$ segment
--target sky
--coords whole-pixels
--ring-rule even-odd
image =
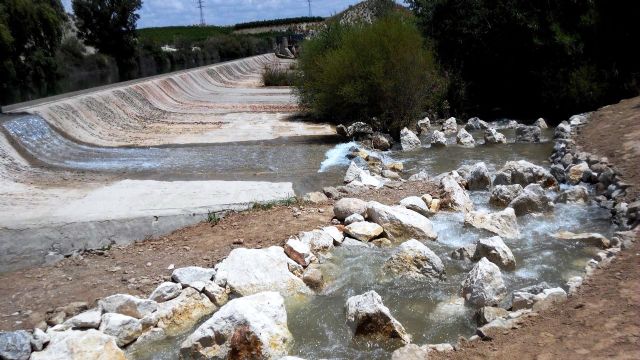
[[[308,5],[307,0],[203,0],[205,6],[204,13],[206,23],[212,25],[232,25],[238,23],[263,20],[304,16],[308,16]],[[197,0],[144,0],[138,23],[138,28],[178,25],[191,25],[199,23],[199,10],[196,6]],[[312,0],[312,15],[326,17],[342,11],[350,5],[360,2],[360,0]],[[71,0],[62,0],[66,10],[71,13]]]

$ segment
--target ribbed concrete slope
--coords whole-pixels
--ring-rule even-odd
[[[138,82],[123,86],[117,86],[95,92],[90,92],[69,98],[22,107],[12,108],[12,112],[26,112],[38,115],[71,138],[87,143],[105,146],[140,146],[181,143],[212,143],[234,141],[271,139],[283,136],[330,134],[332,129],[328,126],[291,122],[286,119],[298,108],[290,88],[261,88],[261,75],[265,67],[281,61],[273,55],[263,55],[249,58]]]

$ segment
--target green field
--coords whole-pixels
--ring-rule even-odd
[[[205,26],[173,26],[169,27],[145,28],[137,30],[141,41],[151,41],[164,44],[172,44],[175,40],[180,38],[189,42],[201,42],[210,37],[225,34],[229,34],[233,31],[233,27]]]

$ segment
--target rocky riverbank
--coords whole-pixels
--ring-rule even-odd
[[[205,357],[226,358],[232,355],[257,354],[266,358],[278,359],[289,354],[293,338],[288,326],[284,299],[319,294],[332,281],[323,277],[323,267],[338,249],[392,248],[382,266],[389,276],[400,281],[421,281],[425,284],[443,282],[448,276],[442,256],[433,252],[429,246],[441,238],[433,223],[438,215],[447,213],[462,214],[460,226],[489,235],[452,252],[450,259],[470,264],[457,289],[453,307],[472,310],[478,327],[474,336],[457,344],[411,344],[413,337],[375,290],[352,295],[344,302],[346,323],[354,340],[362,338],[375,342],[393,342],[399,349],[392,355],[394,359],[425,358],[430,351],[450,353],[475,340],[492,340],[496,333],[511,329],[566,301],[598,268],[607,266],[620,255],[621,249],[636,246],[634,232],[618,232],[610,239],[600,234],[559,232],[552,237],[579,247],[599,247],[603,249],[586,265],[584,276],[571,278],[563,287],[533,282],[524,288],[508,289],[503,276],[520,267],[512,250],[504,241],[521,238],[521,220],[524,216],[553,214],[558,203],[586,204],[590,196],[588,189],[579,186],[565,187],[558,184],[568,179],[574,184],[600,177],[583,175],[590,168],[588,161],[568,164],[561,170],[551,171],[523,160],[507,162],[494,172],[480,162],[437,175],[421,172],[404,181],[401,164],[385,161],[361,149],[354,149],[349,156],[353,159],[345,177],[345,185],[305,196],[306,204],[286,207],[296,220],[309,211],[328,223],[311,226],[307,221],[301,231],[289,235],[283,246],[248,248],[242,238],[232,240],[233,248],[222,261],[208,259],[209,266],[166,267],[172,273],[148,295],[140,296],[120,294],[103,297],[90,310],[88,304],[74,303],[54,310],[31,332],[2,333],[0,350],[13,351],[12,358],[31,358],[74,357],[77,348],[91,355],[99,348],[107,358],[119,359],[176,336],[189,335],[178,343],[181,358]],[[539,142],[541,123],[534,127],[517,126],[516,141]],[[420,145],[420,138],[405,128],[401,141],[402,150],[409,151]],[[471,191],[490,191],[490,197],[484,200],[502,210],[489,210],[471,199]],[[454,132],[459,146],[476,146],[467,137],[464,128]],[[622,225],[633,225],[636,212],[626,210],[624,218],[618,217]],[[486,126],[485,138],[500,137],[493,127]],[[483,126],[480,119],[471,119],[465,127]],[[456,125],[450,118],[443,125],[442,132]],[[563,158],[557,151],[565,141],[559,141],[552,159]],[[572,133],[570,123],[568,133],[562,125],[556,134]],[[574,169],[577,165],[582,171],[579,177]],[[284,226],[294,221],[280,219]],[[197,329],[192,328],[208,317]]]

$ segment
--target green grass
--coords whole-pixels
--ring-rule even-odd
[[[269,210],[277,206],[290,206],[296,204],[300,201],[295,197],[291,197],[291,198],[280,200],[270,201],[268,202],[256,203],[253,205],[253,209],[256,210]]]
[[[164,44],[173,44],[178,39],[182,39],[189,42],[201,42],[211,37],[223,34],[229,34],[233,31],[231,27],[208,26],[203,27],[199,26],[173,26],[169,27],[145,28],[137,30],[140,41],[151,41]]]
[[[207,217],[207,222],[213,226],[217,225],[220,222],[221,218],[214,212],[209,211]]]

